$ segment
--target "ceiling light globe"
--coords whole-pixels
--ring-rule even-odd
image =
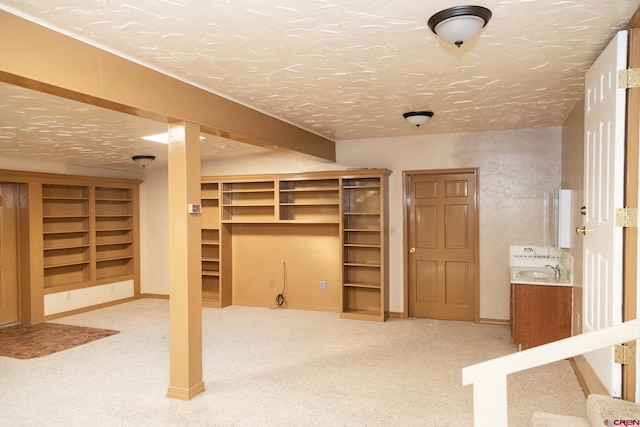
[[[411,124],[417,127],[419,127],[424,124],[433,116],[433,112],[429,111],[414,111],[408,112],[403,114],[403,117]]]
[[[433,15],[428,21],[428,25],[434,33],[444,41],[459,47],[463,44],[475,38],[492,17],[492,13],[489,9],[479,6],[458,6],[443,10]]]

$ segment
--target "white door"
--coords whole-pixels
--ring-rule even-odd
[[[620,31],[596,61],[586,75],[585,88],[585,146],[584,201],[586,207],[584,247],[583,333],[612,326],[622,323],[622,229],[615,226],[615,209],[623,207],[624,175],[624,148],[626,101],[626,90],[617,88],[618,70],[626,69],[627,47],[627,31]],[[622,376],[621,367],[613,362],[614,348],[610,347],[584,355],[611,395],[621,397]]]

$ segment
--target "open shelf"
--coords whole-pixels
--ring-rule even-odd
[[[386,176],[362,177],[342,180],[343,248],[343,284],[341,316],[349,318],[384,321],[386,317],[386,286],[382,286],[386,281],[386,238],[385,227],[386,215],[382,214],[387,210],[386,196]]]
[[[201,186],[201,196],[202,212],[201,216],[202,286],[202,292],[203,306],[212,307],[223,307],[230,304],[231,298],[231,287],[224,286],[221,279],[222,271],[221,247],[222,241],[221,225],[222,215],[221,200],[225,200],[227,204],[234,205],[224,207],[228,218],[239,217],[247,213],[243,210],[244,206],[236,208],[235,204],[242,204],[253,197],[252,193],[263,194],[263,187],[254,188],[248,185],[242,185],[224,184],[220,182],[203,179]],[[272,192],[273,188],[267,189],[267,193]]]
[[[131,277],[133,273],[135,252],[134,241],[135,218],[134,193],[135,184],[125,187],[115,187],[80,185],[42,184],[42,240],[44,273],[43,278],[44,286],[48,293],[55,292],[56,288],[65,289],[73,289],[85,286],[91,286],[98,280],[113,278]]]
[[[323,290],[319,293],[304,291],[304,298],[334,299],[332,309],[339,310],[343,317],[379,321],[385,321],[388,310],[387,295],[388,275],[386,271],[387,249],[388,171],[381,169],[328,171],[297,174],[251,175],[216,177],[203,177],[201,185],[202,221],[202,278],[203,306],[220,307],[231,304],[232,282],[241,283],[236,289],[238,301],[265,298],[273,290],[276,273],[271,271],[274,267],[257,261],[246,268],[257,272],[232,272],[232,256],[255,250],[248,242],[255,241],[270,246],[278,253],[297,250],[298,239],[304,239],[314,256],[304,259],[304,255],[294,254],[292,258],[301,257],[303,263],[295,268],[306,271],[301,276],[317,274],[319,260],[324,257],[324,248],[333,255],[331,265],[322,267],[337,272],[337,285],[333,295]],[[332,304],[325,301],[304,301],[306,307]],[[258,287],[266,285],[266,290]]]

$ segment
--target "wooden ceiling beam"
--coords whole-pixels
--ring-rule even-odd
[[[296,152],[324,160],[335,161],[335,142],[281,120],[166,75],[96,47],[4,11],[0,11],[0,80],[9,83],[125,113],[168,123],[183,121],[200,125],[202,132],[274,150]]]

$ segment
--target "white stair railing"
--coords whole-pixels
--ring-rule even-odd
[[[626,322],[616,326],[575,336],[515,353],[463,368],[462,373],[462,379],[463,385],[473,385],[474,419],[474,427],[507,427],[508,423],[507,400],[507,375],[590,352],[599,349],[626,342],[635,340],[640,338],[640,319]]]

